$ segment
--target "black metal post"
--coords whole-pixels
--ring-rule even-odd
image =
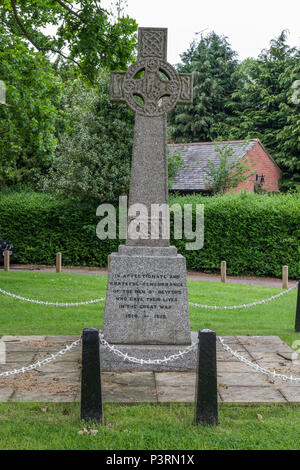
[[[300,279],[298,282],[298,288],[297,301],[296,312],[295,329],[296,332],[300,332]]]
[[[217,368],[216,345],[216,333],[211,330],[200,330],[199,333],[198,360],[196,382],[196,396],[195,419],[195,424],[200,424],[208,426],[218,425],[218,402],[217,379]]]
[[[82,344],[82,370],[81,393],[81,419],[86,421],[91,420],[97,421],[103,424],[103,406],[102,401],[101,378],[100,355],[100,349],[99,330],[93,328],[83,329]]]

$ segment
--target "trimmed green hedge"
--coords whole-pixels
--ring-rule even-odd
[[[300,194],[294,195],[262,195],[241,193],[222,196],[199,198],[199,196],[193,196],[181,198],[174,198],[174,202],[201,203],[205,204],[205,239],[203,249],[196,252],[185,252],[187,263],[189,269],[207,272],[220,272],[220,261],[227,260],[227,274],[238,275],[273,276],[280,277],[282,273],[282,265],[289,265],[289,277],[300,279]],[[181,243],[181,253],[183,247]]]
[[[242,193],[222,196],[202,197],[197,195],[178,197],[171,196],[170,203],[189,204],[205,204],[205,238],[204,247],[197,251],[185,251],[185,240],[171,240],[186,258],[188,269],[209,272],[219,272],[221,260],[227,260],[228,274],[234,275],[281,276],[282,265],[288,265],[290,278],[300,278],[300,195],[262,195]],[[96,237],[95,228],[100,219],[96,215],[96,208],[63,199],[59,199],[48,194],[32,193],[0,193],[0,238],[14,243],[15,262],[23,264],[55,264],[55,253],[59,251],[63,252],[63,264],[74,265],[106,266],[108,254],[117,250],[119,240],[109,240],[101,241]]]

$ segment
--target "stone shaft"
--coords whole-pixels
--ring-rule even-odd
[[[159,230],[159,235],[157,239],[153,239],[153,231],[151,235],[151,208],[153,208],[153,204],[161,205],[163,204],[168,205],[168,170],[166,152],[166,116],[151,117],[138,115],[136,117],[133,153],[131,171],[131,179],[129,197],[129,206],[136,204],[142,204],[148,209],[148,218],[145,222],[148,226],[148,239],[132,240],[129,232],[128,235],[126,245],[163,246],[169,246],[169,239],[163,239],[162,234],[162,223],[169,228],[169,211],[163,213],[161,224],[158,224]]]

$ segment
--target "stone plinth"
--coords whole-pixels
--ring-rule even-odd
[[[197,364],[197,347],[183,355],[182,357],[175,360],[159,364],[141,365],[127,360],[125,361],[109,350],[101,345],[101,367],[103,371],[119,372],[132,371],[154,371],[158,372],[177,371],[195,371]],[[179,353],[179,351],[184,351],[187,346],[185,345],[141,345],[133,344],[129,345],[119,344],[114,344],[115,348],[131,357],[138,359],[151,360],[163,359]],[[197,342],[197,332],[189,332],[189,342]]]
[[[191,345],[190,325],[189,318],[186,267],[185,257],[177,254],[176,247],[139,247],[121,246],[119,252],[111,255],[106,302],[103,325],[103,333],[106,340],[110,343],[116,344],[149,345]]]

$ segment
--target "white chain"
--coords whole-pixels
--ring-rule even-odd
[[[0,288],[0,293],[12,297],[12,298],[31,303],[50,306],[61,307],[75,307],[85,305],[94,304],[106,301],[106,298],[102,298],[88,301],[72,303],[63,303],[43,301],[30,299],[19,296],[8,292]],[[297,285],[293,287],[269,298],[259,301],[241,305],[235,306],[214,306],[198,304],[190,302],[189,301],[189,305],[200,308],[216,310],[226,310],[239,309],[251,307],[258,305],[264,304],[276,299],[296,289],[297,289]]]
[[[62,350],[46,358],[41,361],[39,361],[34,364],[24,367],[20,369],[16,369],[0,373],[0,377],[6,377],[23,373],[37,369],[41,367],[46,364],[48,364],[53,361],[57,359],[57,357],[58,357],[62,356],[68,352],[73,348],[79,345],[81,341],[81,338],[80,338],[74,342],[70,345],[66,345]]]
[[[99,332],[100,343],[108,350],[124,360],[138,364],[143,365],[157,365],[177,360],[197,347],[198,342],[194,342],[189,346],[182,351],[179,351],[178,353],[162,359],[155,359],[153,360],[149,359],[145,360],[136,358],[129,355],[118,350],[114,345],[110,345],[104,338],[103,334]],[[20,369],[16,369],[0,373],[0,377],[6,377],[10,376],[15,375],[36,369],[55,360],[69,351],[74,347],[79,345],[81,341],[81,337],[69,346],[68,345],[62,350],[55,354],[53,354],[43,360],[31,365],[24,367]]]
[[[160,359],[150,360],[152,359],[140,359],[130,356],[126,353],[124,353],[108,343],[104,338],[103,334],[99,332],[100,343],[111,352],[124,360],[127,361],[142,365],[159,365],[179,359],[193,350],[198,346],[198,342],[194,342],[189,346],[176,354]],[[224,343],[224,339],[221,337],[217,337],[224,350],[231,354],[239,360],[255,370],[264,374],[274,379],[279,379],[286,382],[288,381],[298,383],[300,382],[300,377],[287,376],[282,374],[279,374],[274,371],[273,372],[254,363],[248,360],[236,351],[234,351],[231,347]],[[38,369],[44,365],[54,361],[59,357],[64,355],[72,349],[80,344],[82,338],[79,338],[70,345],[66,345],[62,350],[40,361],[28,366],[0,373],[0,377],[6,377],[15,375]]]
[[[259,372],[260,372],[274,379],[278,379],[287,382],[287,381],[298,383],[300,382],[300,377],[287,376],[282,374],[279,374],[274,371],[273,372],[267,369],[262,367],[258,364],[256,364],[248,360],[241,355],[236,351],[235,351],[229,346],[224,343],[224,339],[222,337],[218,337],[218,340],[221,344],[224,350],[228,352],[238,359],[240,361]]]
[[[251,307],[258,305],[264,304],[279,298],[284,295],[296,289],[297,289],[297,285],[293,287],[269,298],[247,304],[240,305],[236,306],[213,306],[197,304],[189,302],[189,305],[200,308],[218,310],[226,310],[239,309]]]
[[[189,346],[183,350],[177,353],[162,359],[152,359],[154,360],[149,359],[145,360],[146,359],[140,359],[130,356],[126,353],[124,353],[113,346],[115,345],[110,345],[104,338],[103,333],[99,332],[100,341],[103,346],[111,352],[121,358],[125,361],[127,361],[142,365],[158,365],[177,360],[177,359],[181,358],[186,354],[190,352],[198,346],[198,342],[194,342]]]
[[[72,303],[63,303],[43,301],[30,299],[19,296],[5,291],[1,289],[0,288],[0,293],[16,299],[31,303],[43,305],[59,307],[75,307],[84,305],[93,304],[99,303],[106,300],[105,298],[97,299],[88,301]]]

